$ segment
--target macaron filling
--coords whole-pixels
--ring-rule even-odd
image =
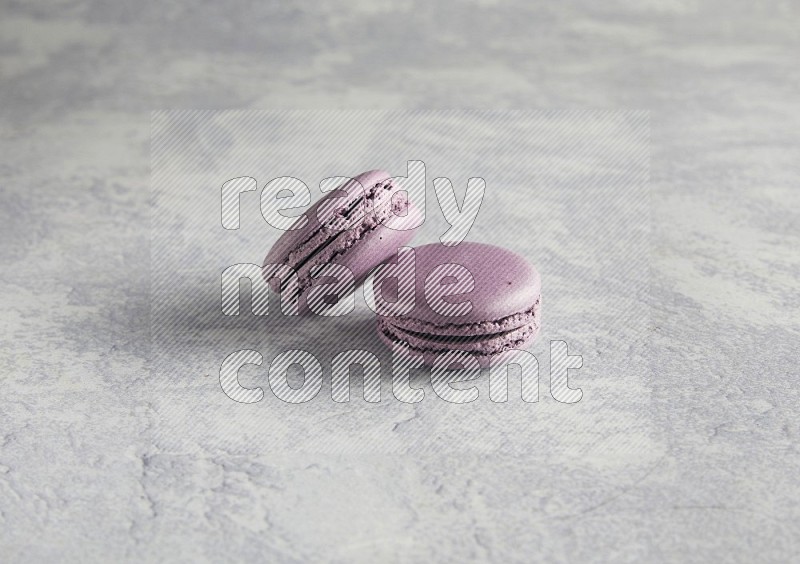
[[[402,318],[383,318],[379,320],[378,331],[391,342],[405,341],[413,351],[423,353],[438,353],[450,350],[464,350],[482,356],[489,356],[522,346],[535,337],[539,329],[539,298],[528,310],[494,321],[457,324],[435,324],[416,321],[417,330],[402,326],[399,322]]]
[[[463,350],[479,356],[492,356],[513,349],[520,348],[530,341],[537,333],[539,329],[538,324],[531,324],[499,333],[483,335],[461,336],[449,336],[409,332],[390,325],[382,320],[379,324],[379,330],[384,337],[391,342],[403,341],[407,343],[411,351],[418,353],[432,353],[436,354],[454,350]]]
[[[427,322],[407,317],[399,317],[391,318],[390,323],[396,327],[422,334],[454,336],[487,335],[500,333],[532,323],[537,323],[540,315],[540,298],[537,298],[532,306],[524,311],[509,315],[493,321],[485,321],[462,323],[437,323]]]

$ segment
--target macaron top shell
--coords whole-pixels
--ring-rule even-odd
[[[541,278],[535,267],[522,256],[509,250],[491,245],[472,242],[463,242],[455,246],[447,246],[436,243],[415,248],[415,304],[413,310],[402,316],[386,318],[393,325],[411,330],[447,335],[490,334],[517,328],[529,324],[536,314],[535,307],[539,305],[541,290]],[[428,283],[428,291],[433,300],[442,300],[447,303],[469,302],[471,306],[467,312],[461,315],[443,314],[431,307],[425,292],[426,281],[431,272],[439,266],[449,264],[462,265],[474,278],[474,288],[470,291],[450,296],[435,297],[436,287],[448,281],[433,277]],[[463,276],[456,276],[460,283]]]

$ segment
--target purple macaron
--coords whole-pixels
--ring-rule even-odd
[[[389,346],[404,342],[412,354],[422,355],[425,365],[432,366],[438,355],[449,351],[467,351],[484,367],[496,364],[514,350],[523,349],[535,340],[541,325],[541,278],[535,267],[522,256],[506,249],[482,243],[463,242],[455,246],[432,244],[414,248],[414,303],[412,309],[397,316],[388,315],[379,317],[377,329],[380,338]],[[387,291],[387,300],[397,299],[396,287]]]
[[[295,222],[295,226],[305,223],[302,227],[288,230],[277,240],[265,258],[263,272],[274,291],[279,291],[281,285],[274,276],[274,265],[284,265],[296,272],[298,287],[290,290],[297,294],[300,314],[310,310],[305,299],[312,285],[315,268],[327,264],[338,264],[346,267],[351,271],[356,283],[360,282],[372,268],[390,257],[414,237],[414,227],[420,223],[421,213],[408,199],[408,193],[397,185],[387,172],[373,169],[347,180],[313,205]]]

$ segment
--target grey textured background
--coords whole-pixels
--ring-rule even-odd
[[[798,169],[800,16],[796,2],[658,1],[544,2],[329,2],[318,8],[276,3],[102,2],[64,0],[46,6],[4,1],[0,21],[0,129],[2,152],[0,371],[0,559],[5,561],[230,560],[307,561],[535,560],[592,561],[787,561],[799,558],[797,376],[800,174]],[[200,442],[195,452],[161,450],[151,437],[162,418],[151,399],[148,359],[149,264],[148,155],[150,109],[189,108],[611,108],[651,110],[652,139],[652,377],[647,380],[647,437],[621,428],[614,467],[602,464],[609,457],[553,458],[530,453],[249,453]],[[595,427],[588,417],[573,430],[580,437]],[[597,419],[616,406],[597,405]]]

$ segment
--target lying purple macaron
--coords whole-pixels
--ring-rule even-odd
[[[387,172],[379,170],[366,171],[346,181],[310,207],[296,222],[295,226],[307,221],[302,227],[288,230],[277,240],[265,258],[263,272],[273,290],[280,291],[280,284],[269,272],[273,265],[286,265],[297,273],[298,288],[291,290],[299,296],[299,312],[306,313],[309,309],[306,298],[313,282],[314,268],[327,264],[343,265],[349,269],[358,284],[371,269],[393,255],[414,237],[414,229],[409,227],[419,225],[421,217],[419,210],[407,199],[408,193],[397,185]]]
[[[413,309],[399,316],[381,316],[377,328],[380,337],[389,347],[405,341],[411,354],[422,355],[425,365],[432,366],[438,354],[450,351],[467,351],[484,367],[493,365],[505,358],[515,349],[523,349],[535,339],[541,326],[541,279],[535,267],[523,257],[509,250],[487,244],[463,242],[451,248],[437,243],[415,248],[415,300]]]

